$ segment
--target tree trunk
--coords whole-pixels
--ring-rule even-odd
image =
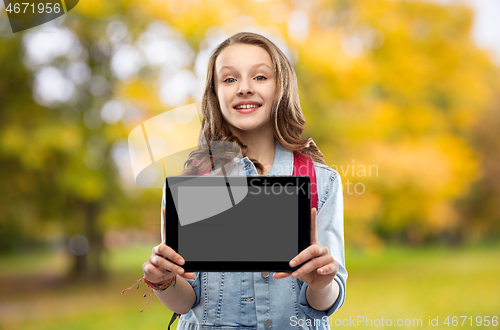
[[[70,280],[92,282],[104,281],[106,272],[103,266],[102,257],[104,251],[103,236],[98,229],[97,220],[99,212],[99,204],[96,202],[83,202],[82,204],[84,219],[83,234],[89,242],[89,248],[87,253],[81,255],[73,254],[73,265],[70,274]]]

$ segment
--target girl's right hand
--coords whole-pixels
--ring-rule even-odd
[[[179,275],[184,278],[189,279],[194,279],[195,275],[194,273],[185,273],[183,268],[179,266],[185,263],[184,259],[170,247],[163,242],[152,249],[152,253],[148,261],[144,263],[142,268],[144,273],[144,277],[153,283],[157,283],[165,281],[176,275]],[[162,209],[164,220],[166,215],[166,209],[164,206]]]
[[[176,275],[180,276],[187,279],[194,279],[195,274],[191,272],[184,272],[184,269],[178,265],[183,265],[185,262],[183,258],[170,247],[163,243],[152,248],[152,253],[148,261],[145,262],[142,267],[144,273],[144,277],[149,281],[153,283],[158,283],[166,281]]]

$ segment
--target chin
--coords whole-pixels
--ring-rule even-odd
[[[265,124],[249,123],[240,123],[239,125],[235,126],[238,130],[246,132],[257,130],[262,130],[266,126]]]
[[[236,129],[243,132],[248,132],[256,129],[256,126],[250,125],[239,125],[234,127],[236,128]]]

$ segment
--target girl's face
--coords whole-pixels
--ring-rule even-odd
[[[256,132],[271,128],[270,121],[271,109],[275,95],[276,84],[271,57],[264,49],[258,46],[243,44],[237,44],[226,47],[219,55],[215,64],[215,88],[221,108],[222,114],[229,125],[232,132],[244,131],[247,133],[252,131]]]

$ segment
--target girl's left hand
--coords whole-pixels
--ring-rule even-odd
[[[322,290],[332,283],[333,280],[338,271],[339,267],[335,260],[329,253],[328,248],[319,244],[317,239],[316,224],[316,207],[311,210],[311,245],[300,253],[289,262],[290,266],[293,267],[304,262],[305,262],[302,266],[291,274],[288,272],[278,272],[274,273],[274,279],[280,279],[285,278],[291,275],[293,278],[299,278],[313,289],[318,290]]]

